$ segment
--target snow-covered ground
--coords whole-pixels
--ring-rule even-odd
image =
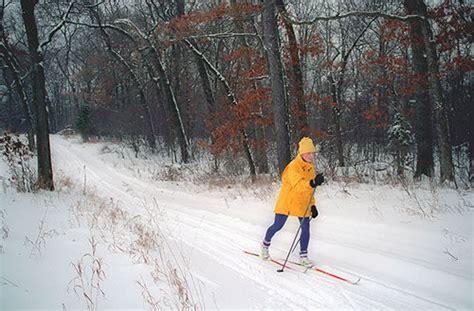
[[[156,173],[167,164],[158,158],[136,159],[126,152],[123,157],[100,144],[82,144],[77,138],[51,137],[57,191],[20,194],[7,185],[7,166],[0,161],[0,310],[33,309],[114,309],[219,309],[364,310],[379,309],[402,310],[473,310],[473,227],[474,195],[472,190],[467,192],[412,185],[404,187],[383,185],[327,183],[315,193],[321,215],[311,223],[310,257],[321,267],[363,278],[357,285],[348,284],[316,272],[303,273],[293,270],[277,273],[278,265],[244,254],[243,250],[258,252],[260,242],[266,229],[273,221],[273,206],[279,185],[216,187],[203,180],[202,184],[155,180]],[[270,252],[274,259],[284,258],[298,227],[297,220],[291,218],[274,239]]]

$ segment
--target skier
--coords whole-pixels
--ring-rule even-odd
[[[312,262],[308,258],[308,247],[310,236],[310,220],[309,216],[316,218],[318,214],[313,195],[313,189],[320,185],[324,182],[324,177],[322,173],[316,174],[313,163],[315,156],[316,149],[311,138],[303,137],[300,141],[297,155],[286,167],[282,175],[282,184],[275,207],[275,217],[274,222],[267,230],[263,241],[261,245],[261,255],[262,259],[266,260],[270,259],[269,248],[272,238],[284,225],[289,215],[298,217],[301,225],[300,252],[300,264],[307,266],[312,266]],[[311,209],[307,209],[310,203]]]

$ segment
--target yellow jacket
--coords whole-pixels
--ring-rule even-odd
[[[290,162],[286,167],[282,175],[282,186],[278,196],[274,213],[300,217],[308,217],[311,213],[311,208],[309,208],[305,216],[304,213],[309,203],[311,205],[315,204],[315,200],[312,195],[313,189],[310,185],[310,180],[315,178],[316,173],[313,164],[305,162],[302,158],[300,154],[298,154],[295,159]]]

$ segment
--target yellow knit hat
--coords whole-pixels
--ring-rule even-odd
[[[299,144],[298,153],[301,154],[313,152],[316,152],[316,148],[311,138],[307,137],[303,137],[300,141]]]

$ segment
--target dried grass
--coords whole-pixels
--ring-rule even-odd
[[[31,239],[27,236],[25,236],[25,240],[24,244],[32,246],[29,255],[30,258],[41,255],[41,250],[46,246],[47,240],[58,234],[58,232],[54,229],[48,229],[47,224],[47,215],[49,208],[48,206],[45,210],[44,214],[38,225],[38,232],[34,240]]]
[[[8,238],[9,234],[9,228],[7,224],[6,217],[6,211],[5,209],[1,209],[0,212],[0,243],[1,241],[0,248],[0,254],[4,253],[4,249],[3,242]]]
[[[170,306],[165,309],[196,310],[200,304],[199,299],[192,295],[188,280],[190,276],[187,268],[183,266],[184,257],[175,254],[171,247],[167,244],[165,235],[161,232],[159,220],[162,216],[156,200],[142,203],[142,213],[138,215],[132,215],[121,208],[119,203],[111,199],[105,200],[89,190],[85,196],[73,204],[70,211],[72,224],[88,226],[91,232],[97,232],[102,240],[109,250],[128,254],[135,263],[144,263],[152,267],[150,275],[153,282],[162,289],[154,292],[143,279],[136,282],[141,289],[144,302],[151,310],[160,310],[164,306]],[[80,296],[84,297],[84,301],[89,310],[93,310],[97,305],[96,301],[100,295],[105,295],[99,285],[102,278],[102,261],[96,261],[95,250],[85,255],[73,266],[77,275],[72,282],[74,290]],[[95,282],[85,282],[85,279],[94,277]],[[89,273],[87,278],[85,272],[87,268]],[[96,245],[94,237],[91,244]],[[94,284],[95,288],[89,284]]]
[[[97,250],[98,243],[93,236],[89,241],[91,251],[85,254],[75,263],[71,263],[77,275],[68,283],[68,293],[71,286],[75,293],[79,298],[83,298],[87,308],[89,311],[97,310],[98,306],[99,297],[105,298],[105,294],[102,288],[102,284],[106,276],[103,267],[103,262],[102,258],[98,257]]]

